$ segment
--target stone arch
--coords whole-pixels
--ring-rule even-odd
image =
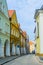
[[[4,55],[6,56],[10,56],[10,44],[8,39],[5,40],[4,51]]]
[[[15,45],[13,40],[12,43],[12,55],[15,55]]]
[[[20,55],[20,45],[18,43],[16,46],[16,55]]]
[[[4,53],[2,43],[2,39],[0,37],[0,57],[4,57]]]

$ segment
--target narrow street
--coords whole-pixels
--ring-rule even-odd
[[[43,65],[43,63],[38,63],[40,62],[36,59],[35,55],[26,55],[28,56],[24,56],[16,59],[12,61],[5,64],[3,65]]]
[[[0,65],[43,65],[43,0],[0,0]]]

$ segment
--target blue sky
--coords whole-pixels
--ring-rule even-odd
[[[40,8],[43,4],[43,0],[7,0],[8,8],[9,9],[17,10],[16,11],[17,17],[19,24],[20,22],[21,28],[22,30],[26,31],[29,36],[29,39],[33,41],[34,41],[35,37],[35,36],[34,32],[33,34],[35,26],[34,19],[34,14],[36,9]]]

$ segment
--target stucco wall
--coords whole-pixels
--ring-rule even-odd
[[[40,18],[39,25],[40,37],[40,53],[42,53],[43,55],[43,13],[41,11],[40,14]]]

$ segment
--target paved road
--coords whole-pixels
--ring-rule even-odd
[[[36,59],[35,55],[26,55],[28,56],[24,56],[14,60],[6,64],[3,65],[43,65],[43,63],[38,63],[40,62]]]

